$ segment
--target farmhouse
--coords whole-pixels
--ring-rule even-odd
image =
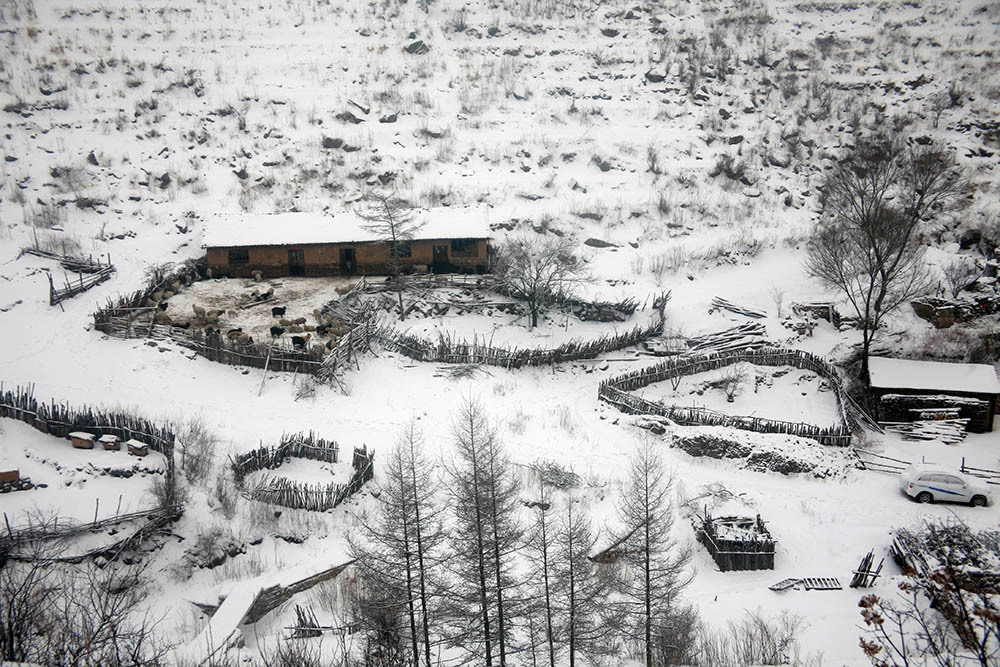
[[[366,228],[367,222],[351,211],[332,213],[292,213],[269,215],[241,214],[220,214],[206,220],[203,240],[207,264],[217,276],[247,277],[260,270],[265,277],[387,274],[391,256],[391,244],[380,234]],[[396,243],[401,266],[408,272],[486,272],[489,267],[489,231],[485,207],[449,207],[417,211],[414,220],[423,224],[408,240]]]
[[[938,412],[943,416],[956,412],[969,420],[968,430],[974,432],[992,432],[997,402],[1000,392],[1000,381],[991,365],[908,360],[874,357],[869,360],[870,387],[879,400],[879,421],[909,421],[917,419],[938,418],[933,415]]]

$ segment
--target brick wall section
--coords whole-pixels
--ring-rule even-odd
[[[254,270],[261,270],[267,277],[290,275],[289,250],[302,250],[305,276],[317,276],[351,274],[364,275],[387,275],[390,256],[388,243],[365,243],[316,244],[277,246],[258,246],[235,249],[248,251],[248,264],[229,265],[229,247],[212,247],[207,249],[206,262],[216,275],[230,275],[236,277],[249,277]],[[420,265],[430,268],[434,260],[434,246],[445,246],[448,267],[441,267],[451,271],[485,272],[489,266],[487,239],[475,239],[475,251],[463,256],[453,251],[451,239],[410,241],[411,257],[400,258],[401,265],[408,270]],[[341,265],[341,249],[354,249],[356,268],[352,271]]]

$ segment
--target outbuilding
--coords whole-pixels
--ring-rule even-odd
[[[384,275],[389,273],[392,245],[382,233],[371,231],[371,224],[351,210],[335,213],[290,213],[269,215],[249,214],[219,214],[205,219],[203,240],[207,265],[215,276],[249,277],[259,270],[265,277],[351,275]],[[489,228],[486,208],[481,206],[413,210],[413,221],[422,225],[407,239],[396,242],[400,266],[407,272],[485,272],[489,270]]]
[[[992,365],[979,364],[908,360],[873,356],[869,361],[869,378],[871,390],[879,401],[879,421],[909,421],[933,417],[933,413],[950,414],[957,410],[961,417],[969,419],[968,431],[981,433],[992,431],[1000,389],[1000,382]]]

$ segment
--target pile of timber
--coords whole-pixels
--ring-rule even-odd
[[[872,550],[862,558],[857,570],[854,571],[852,579],[849,585],[850,588],[870,588],[875,584],[881,572],[885,559],[881,559],[877,567],[873,567],[874,559],[874,550]]]
[[[765,339],[766,327],[760,323],[747,323],[721,331],[689,338],[688,343],[690,350],[694,352],[719,352],[745,350],[763,347],[766,343]]]
[[[735,304],[717,296],[712,299],[710,313],[714,310],[723,309],[741,315],[755,319],[761,319],[767,317],[766,312],[752,309]]]
[[[967,427],[969,420],[965,418],[951,418],[938,420],[918,420],[911,422],[882,422],[881,424],[884,430],[901,435],[903,440],[912,441],[930,441],[939,440],[947,444],[956,444],[964,440],[967,434]]]

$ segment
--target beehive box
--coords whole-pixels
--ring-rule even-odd
[[[126,442],[129,454],[141,457],[148,455],[148,445],[140,441],[133,439],[131,439]]]
[[[117,435],[110,434],[104,434],[99,440],[105,450],[112,451],[120,451],[120,441]]]
[[[93,449],[94,445],[94,435],[86,432],[77,431],[69,434],[73,447],[83,449]]]

